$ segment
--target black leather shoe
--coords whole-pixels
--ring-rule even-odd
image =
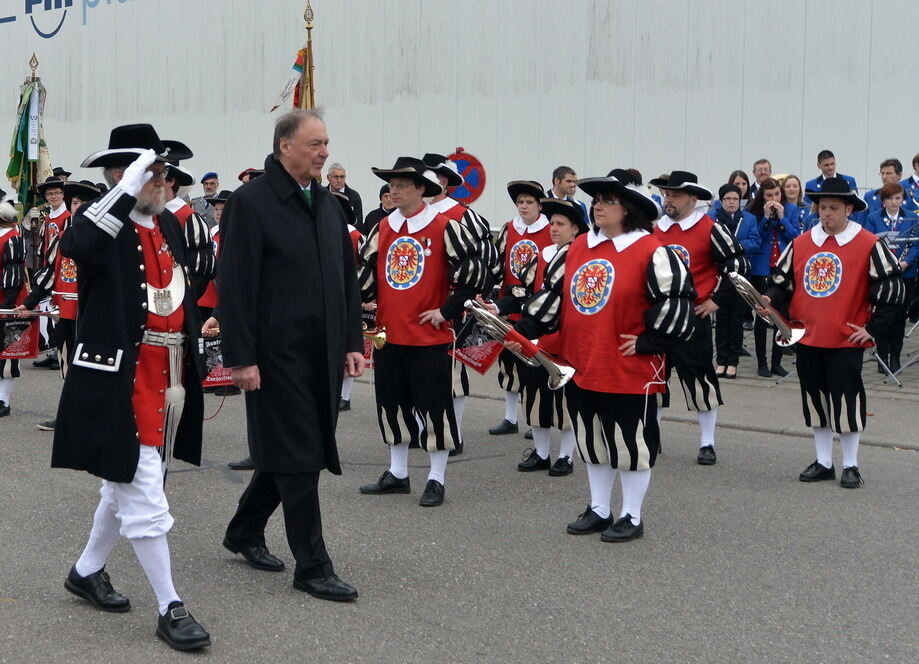
[[[643,520],[637,526],[632,524],[632,518],[630,514],[627,514],[620,519],[614,522],[611,526],[601,533],[601,540],[605,542],[625,542],[637,539],[643,536]]]
[[[41,431],[54,431],[56,427],[56,420],[51,420],[46,422],[40,423],[35,427]]]
[[[568,524],[566,528],[567,533],[575,535],[583,535],[602,531],[609,527],[613,521],[612,515],[607,518],[603,518],[593,511],[591,507],[587,506],[586,510],[581,514],[577,520]]]
[[[489,435],[502,435],[518,433],[519,429],[517,423],[512,423],[505,418],[500,424],[489,429]]]
[[[284,570],[285,566],[284,562],[269,552],[266,546],[262,545],[239,545],[233,542],[226,536],[223,541],[223,546],[233,553],[241,554],[251,567],[261,570],[275,572],[280,572]]]
[[[356,589],[341,580],[338,576],[334,574],[326,577],[300,580],[295,578],[293,581],[294,588],[306,592],[315,597],[321,599],[335,601],[355,601],[358,597],[358,593]]]
[[[533,433],[532,428],[528,428],[526,432],[524,434],[524,438],[528,440],[533,440]]]
[[[410,478],[399,479],[392,475],[387,469],[376,482],[361,486],[359,490],[362,494],[376,495],[381,494],[406,494],[410,493]]]
[[[443,504],[445,496],[445,488],[443,484],[433,479],[429,479],[419,501],[419,505],[428,507],[433,506],[438,506]]]
[[[891,355],[889,361],[888,366],[891,372],[895,374],[901,369],[901,360],[899,355]]]
[[[59,362],[53,355],[48,355],[42,360],[37,360],[32,363],[34,367],[40,368],[44,368],[54,370],[59,370],[60,366]]]
[[[211,646],[210,635],[194,618],[186,609],[182,602],[176,601],[170,603],[165,615],[159,617],[156,630],[156,635],[174,649],[179,650],[191,650]]]
[[[234,385],[226,385],[222,386],[216,387],[213,393],[217,396],[231,396],[240,394],[241,392],[240,388]]]
[[[544,459],[539,456],[535,449],[528,449],[524,451],[522,459],[517,466],[517,470],[521,472],[531,472],[536,471],[549,470],[551,461],[547,458]]]
[[[711,445],[700,447],[696,462],[700,465],[715,465],[717,459],[714,447]]]
[[[765,364],[759,364],[757,371],[757,375],[760,377],[768,378],[772,375],[769,369]]]
[[[573,464],[571,459],[567,457],[559,457],[548,470],[548,474],[551,476],[563,476],[571,474],[573,471]]]
[[[826,480],[835,480],[835,468],[832,466],[827,468],[815,461],[806,468],[799,476],[799,480],[803,482],[814,482]]]
[[[83,578],[77,573],[74,565],[70,571],[65,581],[64,586],[68,591],[86,600],[96,609],[108,612],[125,612],[130,610],[130,602],[128,598],[118,593],[114,590],[108,574],[104,568]]]
[[[10,406],[6,402],[0,401],[0,417],[10,416],[11,411]]]
[[[449,451],[449,456],[452,457],[457,456],[462,454],[464,450],[464,442],[465,441],[461,440],[456,443],[455,449]]]
[[[238,461],[232,461],[227,464],[230,469],[237,470],[254,470],[254,464],[250,456],[245,457],[245,458]]]
[[[780,365],[781,364],[777,365],[773,364],[771,368],[771,374],[776,376],[783,377],[788,376],[789,372]]]
[[[857,466],[843,467],[839,483],[842,488],[857,488],[865,482],[862,479]]]
[[[351,408],[350,400],[347,400],[340,397],[338,409],[341,413],[341,411],[349,411]]]

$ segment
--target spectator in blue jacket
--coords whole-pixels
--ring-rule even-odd
[[[823,150],[818,153],[817,160],[817,165],[821,172],[821,175],[807,182],[805,186],[805,190],[820,191],[823,183],[825,179],[833,177],[841,177],[848,183],[852,191],[857,191],[857,185],[854,177],[836,172],[836,161],[834,153],[829,150]],[[805,200],[810,204],[812,202],[809,198],[805,196]]]
[[[915,173],[898,183],[904,188],[904,206],[909,210],[913,212],[919,212],[919,152],[912,158],[912,166]]]
[[[730,290],[719,304],[715,322],[716,372],[718,376],[730,379],[735,379],[743,340],[743,318],[749,307],[736,291]],[[733,184],[725,184],[719,189],[718,196],[721,206],[714,212],[715,220],[729,229],[743,247],[746,255],[759,249],[760,239],[756,218],[750,213],[740,209],[741,190]]]
[[[869,214],[882,209],[882,203],[880,195],[881,187],[888,184],[897,184],[902,176],[902,164],[897,158],[889,158],[881,162],[879,172],[881,179],[881,186],[877,189],[868,191],[865,195],[864,199],[869,208],[861,213],[856,213],[852,218],[860,223],[864,226],[864,222]],[[861,214],[861,218],[857,217]]]
[[[795,217],[799,232],[799,234],[805,230],[805,224],[811,212],[811,206],[804,201],[804,194],[800,178],[793,174],[789,174],[781,181],[782,197],[781,201],[784,206],[788,202],[796,207]]]
[[[787,245],[799,234],[797,218],[797,207],[791,203],[782,204],[782,191],[778,182],[772,178],[767,178],[761,185],[747,209],[757,220],[757,226],[761,240],[759,248],[749,256],[751,267],[751,282],[761,293],[765,292],[767,278]],[[754,321],[754,337],[759,376],[767,378],[771,375],[786,376],[788,372],[781,366],[782,348],[775,341],[774,332],[770,366],[766,363],[766,323],[758,315]]]

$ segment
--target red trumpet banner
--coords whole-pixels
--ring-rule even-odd
[[[39,350],[39,338],[40,334],[38,317],[30,320],[2,318],[0,322],[0,359],[7,360],[29,359],[37,357]]]
[[[224,367],[221,346],[221,340],[220,336],[204,338],[205,359],[207,375],[202,382],[202,387],[214,387],[229,386],[233,384],[230,368]]]

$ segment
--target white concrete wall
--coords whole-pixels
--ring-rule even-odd
[[[369,171],[370,166],[389,166],[397,155],[464,148],[485,162],[489,185],[476,207],[496,226],[514,213],[503,186],[509,179],[538,179],[548,187],[552,167],[565,162],[583,176],[603,174],[612,167],[636,166],[649,178],[678,167],[694,171],[714,189],[737,167],[749,171],[755,158],[770,157],[776,171],[814,177],[817,150],[834,149],[841,171],[854,175],[862,186],[877,185],[877,163],[894,155],[907,165],[919,148],[919,77],[915,73],[919,3],[913,0],[546,0],[314,0],[317,102],[326,108],[333,159],[348,166],[349,182],[363,194],[367,211],[373,207],[380,182]],[[45,125],[54,162],[73,169],[86,154],[105,146],[112,125],[150,120],[165,137],[185,140],[196,152],[193,171],[217,170],[231,189],[238,171],[261,163],[269,148],[274,117],[266,114],[303,40],[303,0],[74,0],[59,32],[49,40],[38,37],[20,0],[0,0],[0,15],[17,19],[0,25],[6,63],[0,79],[0,138],[11,136],[18,88],[33,50],[41,59],[40,73],[49,91]],[[51,31],[63,15],[64,8],[43,12],[43,5],[32,13],[40,30]]]

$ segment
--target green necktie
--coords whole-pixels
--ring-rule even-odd
[[[310,208],[312,204],[312,199],[313,197],[311,189],[308,187],[302,190],[303,196]]]

